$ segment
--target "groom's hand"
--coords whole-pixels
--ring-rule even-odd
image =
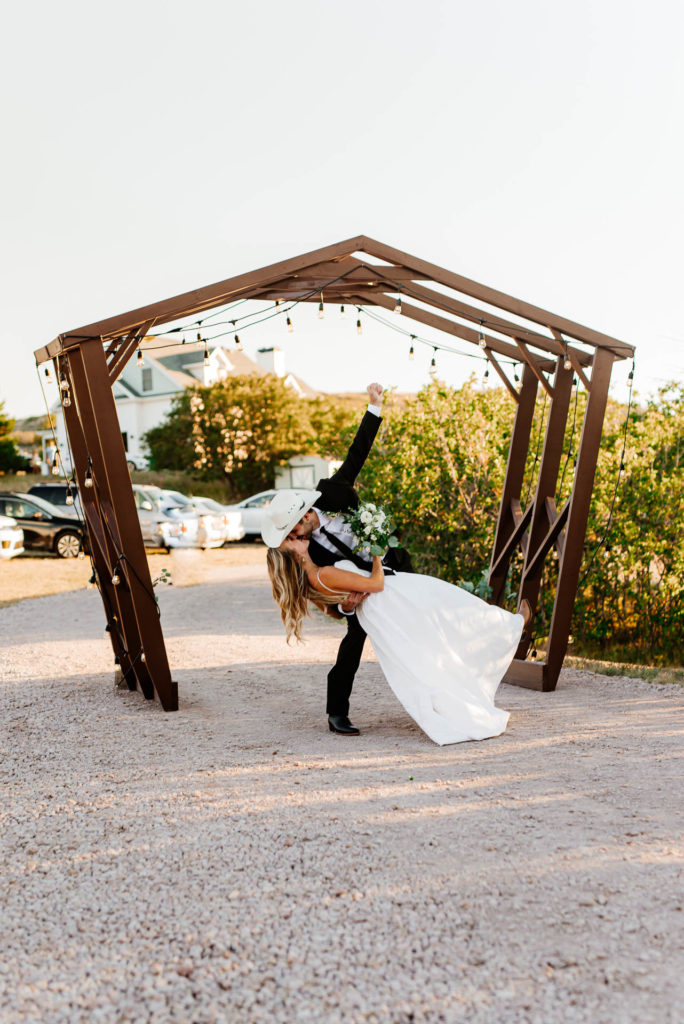
[[[358,592],[352,592],[349,596],[343,603],[340,603],[339,608],[344,612],[348,614],[352,613],[368,595],[366,593]]]
[[[377,405],[381,405],[382,403],[384,389],[381,384],[375,382],[368,385],[367,390],[369,396],[370,404]]]

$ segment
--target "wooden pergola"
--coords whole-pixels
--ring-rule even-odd
[[[52,360],[60,389],[66,427],[93,558],[115,658],[130,689],[138,688],[150,700],[156,695],[165,711],[178,709],[177,685],[172,679],[140,529],[112,387],[148,331],[179,330],[178,323],[240,299],[278,301],[285,315],[291,303],[329,301],[401,311],[403,316],[479,347],[514,399],[516,411],[489,573],[494,602],[502,604],[513,555],[522,551],[522,569],[518,596],[537,608],[546,558],[554,548],[559,560],[546,660],[526,660],[529,643],[522,642],[505,680],[542,691],[554,690],[567,648],[613,362],[634,356],[633,346],[361,235],[317,250],[64,333],[35,353],[37,364]],[[558,510],[556,492],[575,374],[588,393],[570,496]],[[523,508],[521,494],[539,388],[545,392],[550,406],[530,504]],[[521,382],[511,381],[505,363],[511,359],[523,365]]]

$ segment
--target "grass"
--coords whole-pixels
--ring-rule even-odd
[[[661,684],[670,684],[684,686],[684,668],[655,666],[629,663],[612,662],[568,655],[565,659],[564,666],[593,672],[609,676],[620,676],[643,679],[650,682]]]

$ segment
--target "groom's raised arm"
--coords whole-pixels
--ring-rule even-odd
[[[368,408],[364,415],[344,461],[331,479],[353,485],[369,454],[378,431],[381,420],[381,407],[383,391],[382,386],[374,383],[367,387],[370,400]]]

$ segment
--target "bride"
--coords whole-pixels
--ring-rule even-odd
[[[441,745],[496,736],[504,731],[510,714],[494,705],[495,692],[512,659],[530,615],[529,605],[523,601],[523,614],[512,614],[497,606],[490,605],[465,590],[434,577],[410,573],[384,576],[381,556],[373,557],[372,572],[364,571],[350,561],[337,561],[334,566],[318,567],[308,555],[309,540],[289,538],[278,548],[268,548],[267,563],[275,600],[279,604],[288,639],[301,640],[302,623],[310,602],[319,607],[341,603],[353,592],[369,595],[355,610],[361,625],[369,636],[386,679],[407,712],[432,740]]]

